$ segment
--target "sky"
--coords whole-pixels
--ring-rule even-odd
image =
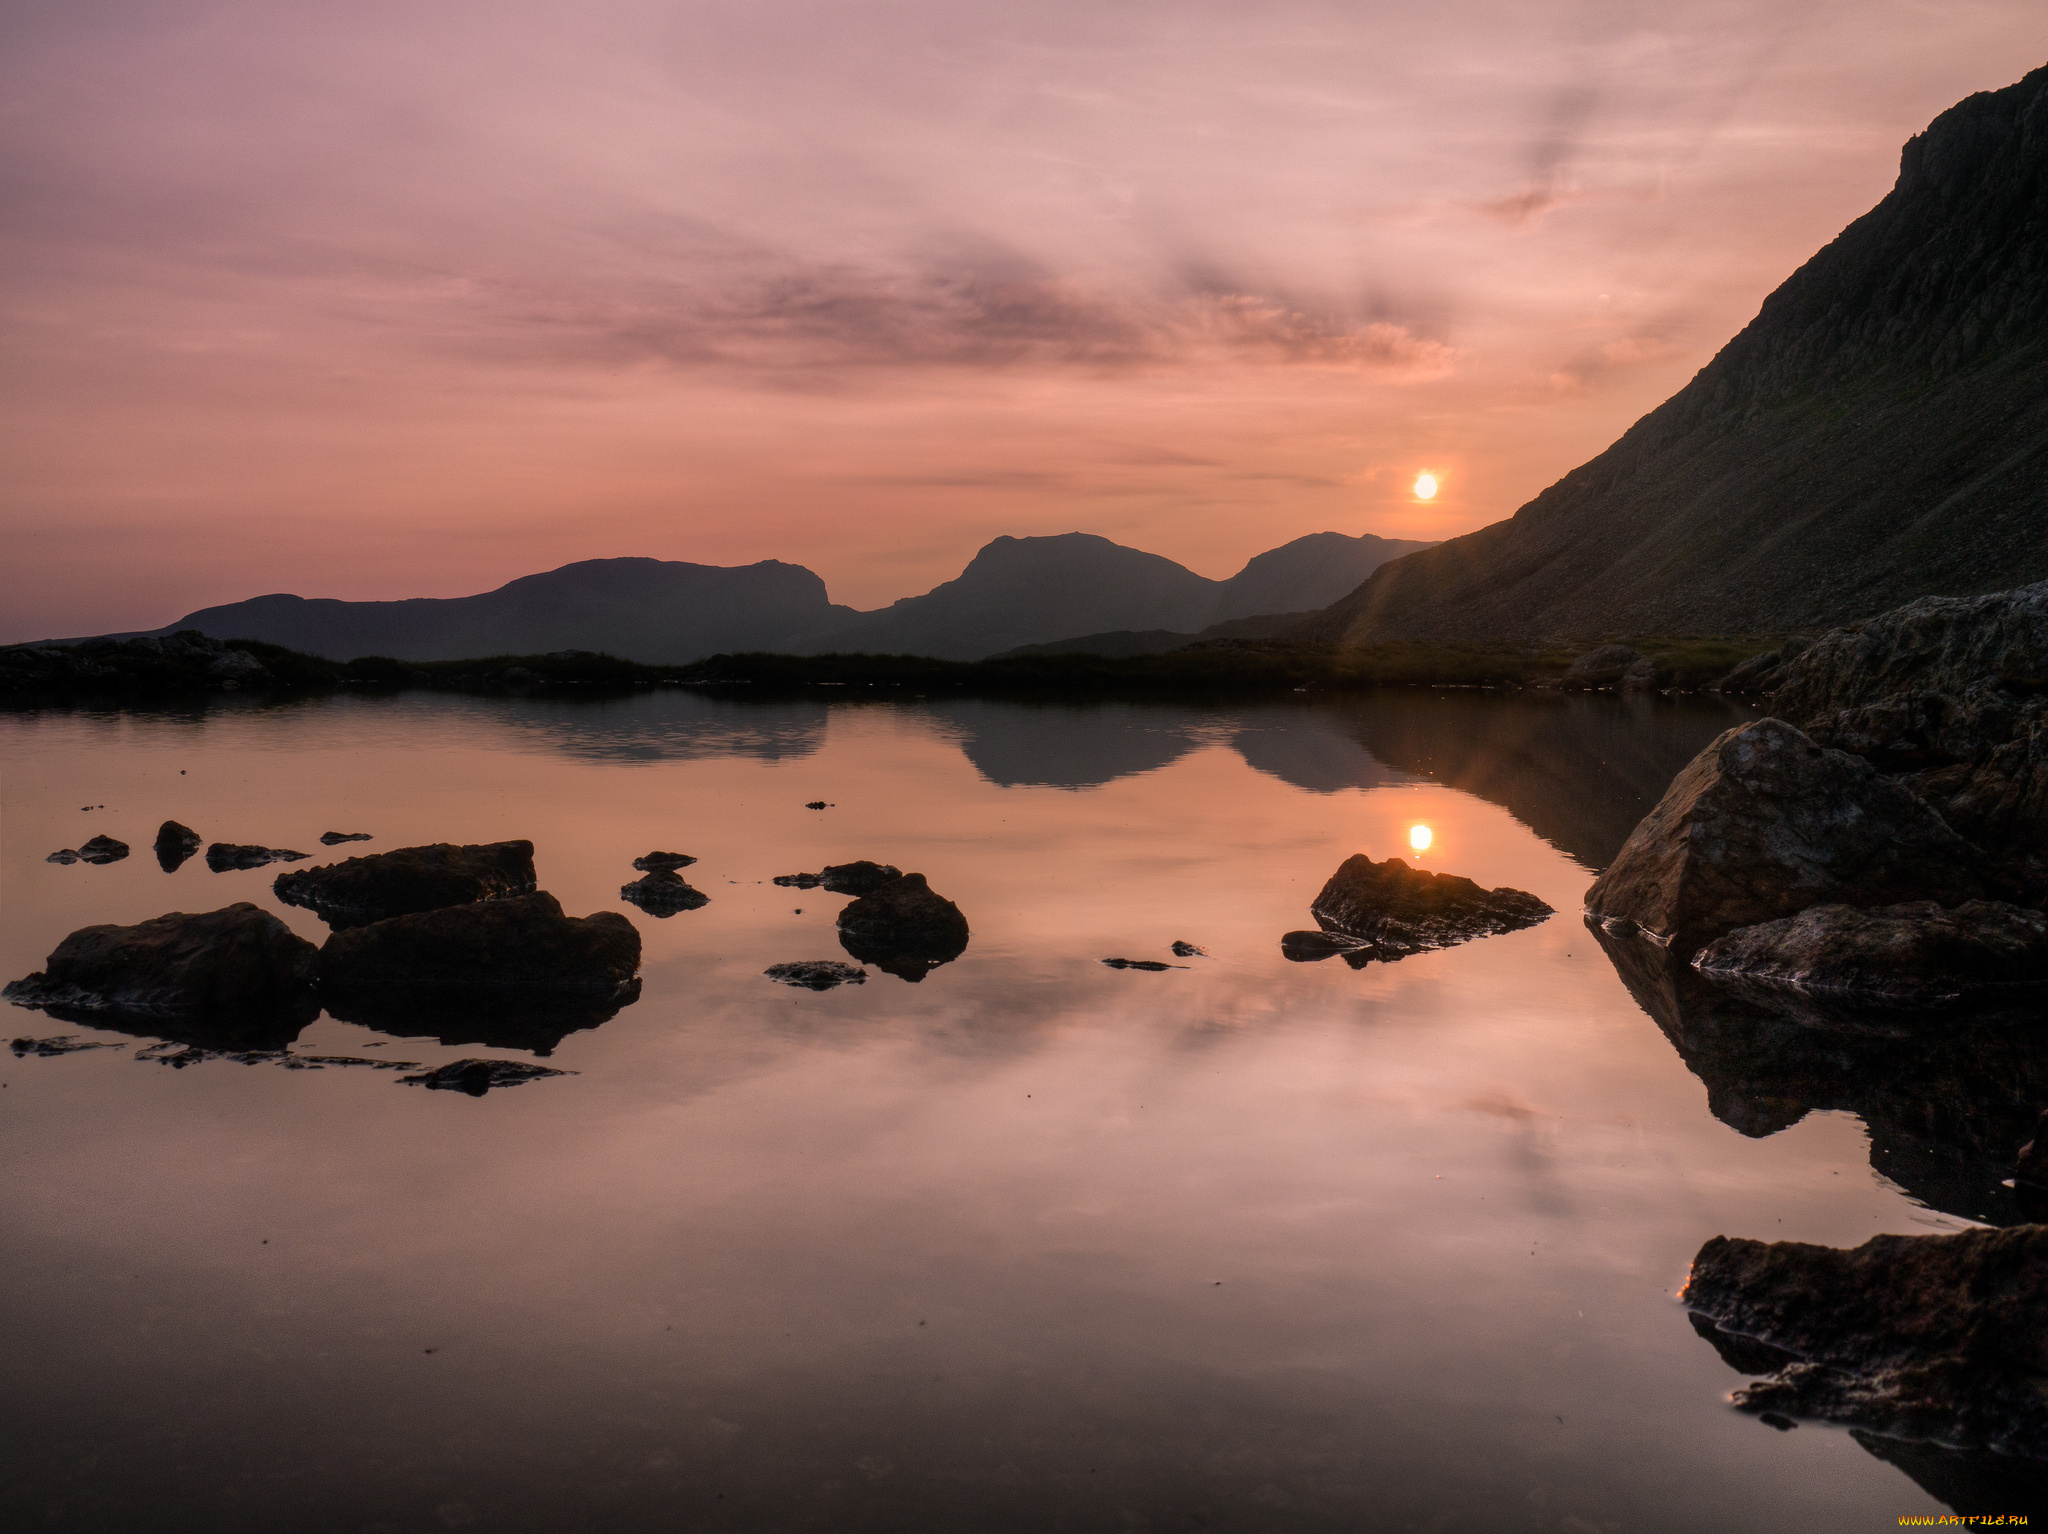
[[[0,642],[158,626],[201,606],[277,591],[355,599],[463,595],[572,560],[633,554],[729,565],[776,557],[817,570],[837,601],[868,609],[948,580],[992,536],[1093,531],[1223,578],[1255,553],[1316,530],[1442,538],[1503,518],[1684,384],[1792,271],[1890,188],[1903,141],[1969,92],[2005,86],[2048,58],[2048,15],[2036,0],[1442,0],[945,0],[555,0],[348,0],[0,0],[0,390]]]

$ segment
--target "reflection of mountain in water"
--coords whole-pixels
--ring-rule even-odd
[[[1612,938],[1593,931],[1635,998],[1677,1048],[1686,1065],[1706,1086],[1713,1116],[1751,1138],[1774,1134],[1819,1109],[1857,1114],[1870,1132],[1872,1167],[1928,1207],[1999,1226],[2025,1221],[2014,1190],[2003,1186],[2048,1097],[2048,1040],[2039,999],[2007,1009],[1921,1013],[1854,1011],[1821,1004],[1790,991],[1733,989],[1710,982],[1654,944],[1639,938]]]
[[[1074,789],[1087,788],[1163,767],[1218,736],[1218,719],[1211,713],[1196,709],[1117,703],[1046,705],[965,700],[933,707],[928,712],[953,738],[983,778],[1001,787],[1046,786]]]
[[[1348,709],[1283,707],[1243,712],[1242,724],[1230,742],[1250,767],[1314,793],[1332,793],[1349,788],[1368,788],[1413,780],[1414,774],[1382,764],[1359,740]]]
[[[829,705],[806,700],[742,701],[707,696],[690,690],[665,688],[657,691],[575,698],[558,695],[514,700],[478,700],[472,703],[529,745],[587,761],[647,762],[740,756],[772,761],[811,755],[823,745]]]
[[[1378,760],[1468,792],[1506,808],[1545,839],[1593,871],[1606,867],[1643,815],[1653,808],[1677,772],[1722,731],[1754,715],[1718,701],[1634,697],[1385,690],[1352,706],[1356,736]]]

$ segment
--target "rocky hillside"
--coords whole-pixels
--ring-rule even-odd
[[[1755,320],[1677,395],[1632,427],[1614,446],[1542,493],[1508,520],[1389,565],[1305,627],[1302,638],[1353,644],[1391,638],[1546,637],[1608,633],[1782,633],[1849,622],[1924,595],[1969,596],[2048,578],[2048,67],[2010,87],[1966,98],[1906,145],[1895,189],[1769,296]]]

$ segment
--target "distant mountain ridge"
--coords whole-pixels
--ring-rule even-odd
[[[1383,569],[1298,632],[1302,639],[1358,644],[1390,639],[1557,638],[1614,633],[1780,633],[1852,622],[1926,595],[1972,595],[2048,579],[2048,67],[2008,88],[1969,96],[1905,146],[1895,189],[1773,292],[1754,320],[1683,389],[1602,452],[1504,520]]]
[[[734,568],[632,557],[580,561],[472,596],[363,602],[277,594],[201,609],[148,634],[194,629],[218,639],[256,639],[340,661],[373,654],[414,662],[587,649],[652,664],[678,664],[719,652],[869,650],[973,660],[1007,648],[1111,629],[1201,629],[1258,612],[1262,602],[1279,601],[1284,611],[1320,608],[1386,560],[1430,545],[1367,535],[1313,534],[1258,556],[1227,581],[1211,581],[1170,560],[1080,533],[1045,538],[998,538],[981,550],[957,580],[869,614],[830,601],[823,580],[805,567],[771,560]]]

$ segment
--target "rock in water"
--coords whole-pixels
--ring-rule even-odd
[[[61,1010],[68,1015],[104,1012],[196,1017],[263,1017],[298,1013],[306,1007],[319,952],[276,917],[246,902],[205,914],[172,913],[132,926],[100,925],[77,930],[64,939],[46,961],[46,969],[7,985],[3,995],[17,1005]]]
[[[1391,857],[1379,864],[1358,853],[1342,863],[1313,902],[1309,910],[1323,928],[1370,945],[1378,958],[1392,958],[1455,945],[1472,939],[1534,926],[1553,914],[1553,909],[1532,894],[1507,888],[1487,891],[1465,877],[1410,868],[1403,860]]]
[[[887,882],[848,904],[837,917],[842,946],[856,959],[913,982],[922,979],[929,970],[957,958],[966,948],[970,935],[969,923],[956,905],[931,891],[922,873],[909,873]]]
[[[406,1084],[419,1084],[433,1090],[454,1090],[481,1097],[490,1089],[511,1087],[541,1078],[577,1074],[522,1062],[488,1059],[463,1059],[421,1074],[400,1078]]]
[[[72,1034],[42,1038],[20,1037],[13,1039],[9,1048],[17,1058],[32,1055],[42,1057],[51,1057],[91,1050],[126,1047],[122,1041],[83,1041]]]
[[[807,889],[820,887],[822,883],[822,875],[807,873],[799,873],[794,875],[776,876],[772,882],[777,886]]]
[[[1865,911],[1837,903],[1810,907],[1794,916],[1738,929],[1705,946],[1692,961],[1708,977],[1731,975],[1786,984],[1805,991],[1859,996],[1885,1002],[1921,1005],[1951,1001],[1971,991],[2048,982],[2048,914],[1997,902],[1969,901],[1951,910],[1924,900]]]
[[[153,844],[153,850],[164,872],[174,872],[199,851],[203,840],[196,831],[173,820],[167,820],[160,827]]]
[[[865,896],[902,877],[899,869],[889,865],[881,865],[865,859],[840,865],[829,865],[820,870],[819,883],[828,891],[856,896]]]
[[[209,867],[214,872],[256,868],[277,862],[299,861],[307,858],[309,854],[292,850],[267,848],[255,845],[216,843],[207,847],[206,860]]]
[[[332,846],[346,843],[373,839],[372,833],[345,833],[330,831],[322,834],[319,840],[324,846]]]
[[[1854,756],[1820,747],[1782,719],[1764,719],[1729,730],[1704,749],[1677,777],[1586,895],[1587,911],[1598,918],[1626,918],[1685,957],[1725,933],[1829,902],[1868,908],[1927,898],[1948,906],[1985,896],[1981,855],[1914,794]]]
[[[482,992],[576,991],[610,993],[627,984],[640,966],[639,932],[623,916],[605,911],[579,919],[567,917],[552,894],[537,892],[393,917],[333,933],[318,955],[321,988],[343,994],[395,990]]]
[[[1303,929],[1284,934],[1280,941],[1283,956],[1292,962],[1318,962],[1342,954],[1354,968],[1360,968],[1374,956],[1373,946],[1364,940],[1343,934]]]
[[[45,857],[45,861],[52,864],[69,865],[79,862],[80,858],[76,849],[61,849]]]
[[[1147,960],[1135,960],[1118,957],[1113,957],[1100,960],[1103,965],[1116,969],[1132,969],[1157,972],[1172,969],[1184,969],[1188,967],[1183,965],[1171,965],[1161,961]]]
[[[131,853],[128,845],[105,835],[96,835],[77,849],[79,859],[89,864],[102,865],[125,859]]]
[[[709,897],[689,884],[674,872],[658,869],[622,887],[620,897],[658,918],[668,918],[679,912],[698,909],[709,903]]]
[[[633,860],[632,866],[637,870],[648,872],[662,871],[671,872],[677,869],[694,864],[698,859],[690,855],[672,852],[653,851]]]
[[[1736,1404],[1746,1410],[1846,1423],[1902,1438],[1928,1440],[2039,1459],[2048,1456],[2048,1326],[2048,1226],[1924,1236],[1879,1235],[1854,1250],[1715,1237],[1697,1253],[1682,1301],[1722,1332],[1793,1356],[1774,1377],[1736,1393]]]
[[[1206,950],[1194,944],[1181,940],[1176,940],[1171,945],[1171,951],[1178,957],[1209,957]]]
[[[333,926],[361,924],[533,891],[536,881],[531,841],[516,840],[480,845],[431,844],[347,859],[341,863],[288,872],[275,880],[274,891],[285,902],[313,910]]]
[[[866,971],[839,961],[818,960],[789,962],[773,965],[763,972],[765,976],[780,983],[821,991],[846,983],[865,983]]]

